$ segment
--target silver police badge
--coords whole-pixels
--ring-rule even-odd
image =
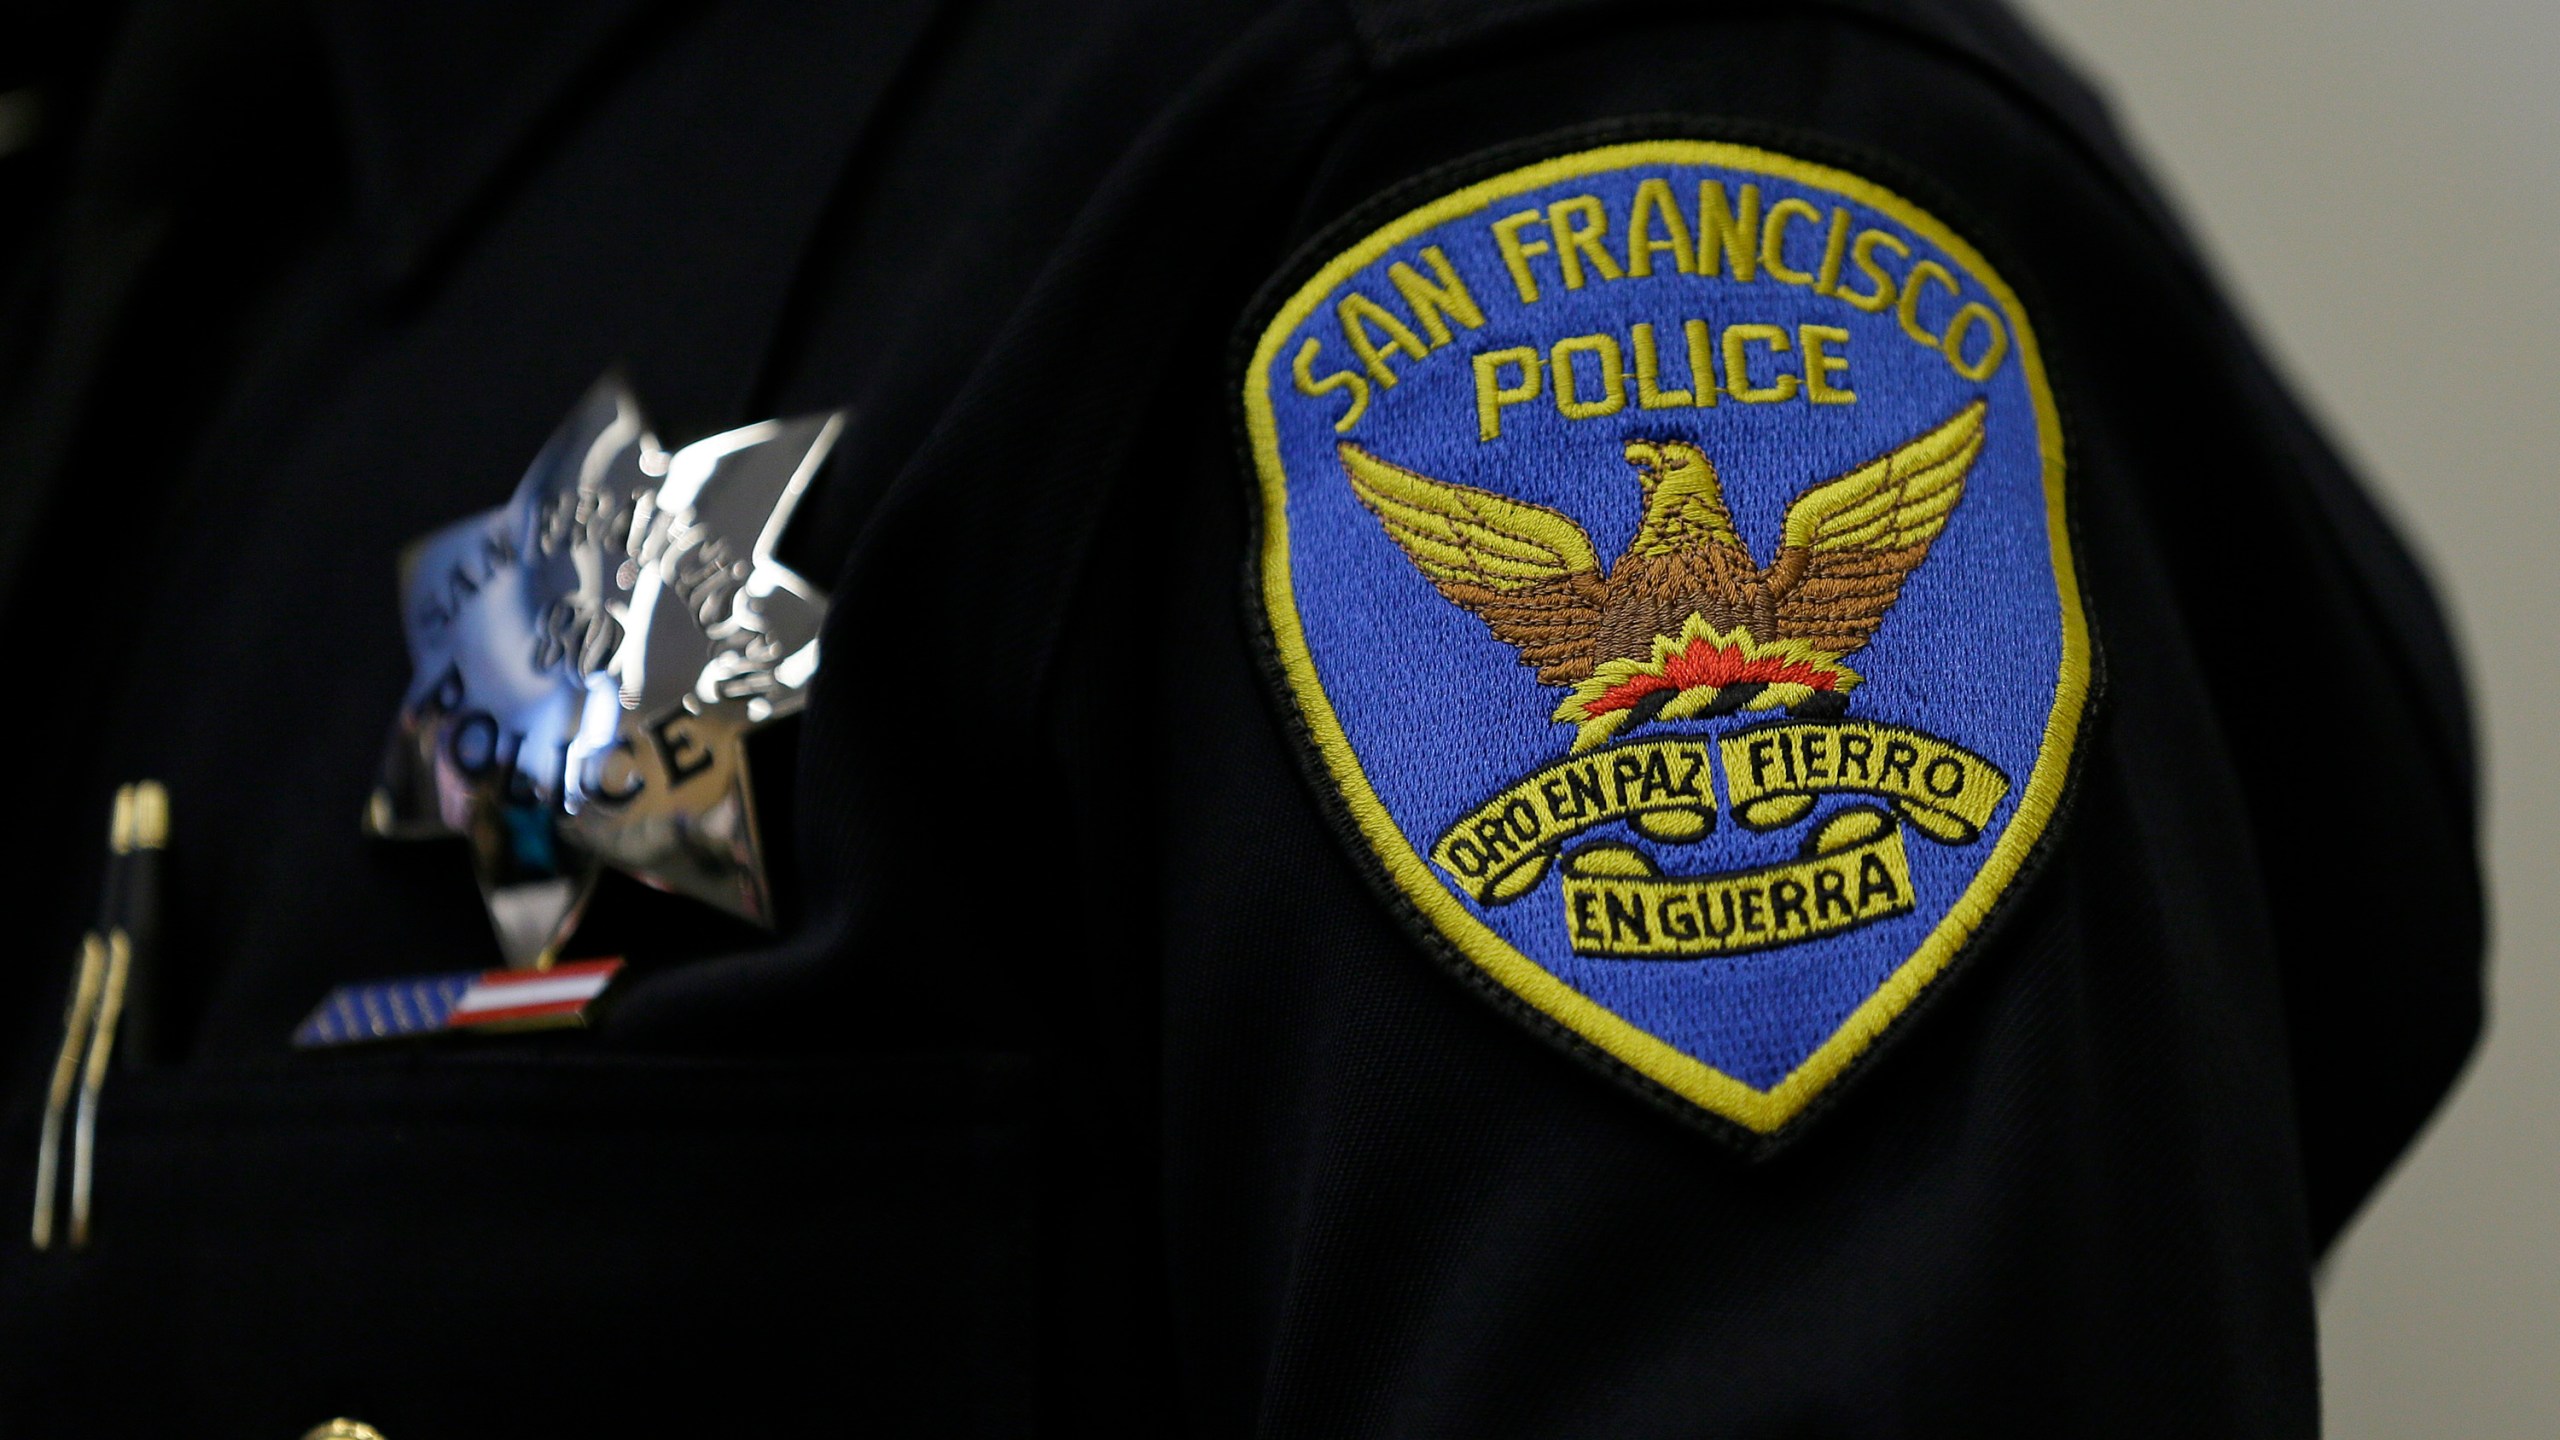
[[[767,927],[774,917],[743,745],[749,732],[800,710],[817,668],[825,596],[774,558],[774,545],[846,423],[842,412],[750,425],[667,452],[658,445],[626,385],[608,375],[552,436],[505,505],[428,534],[403,553],[400,587],[414,678],[396,718],[366,828],[383,838],[465,837],[502,951],[511,967],[548,968],[575,930],[605,866]]]

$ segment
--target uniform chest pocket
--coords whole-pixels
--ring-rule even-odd
[[[825,1423],[881,1432],[1012,1434],[1023,1386],[1031,1194],[1023,1113],[1034,1080],[1027,1062],[995,1054],[791,1063],[410,1053],[324,1065],[135,1075],[110,1088],[101,1118],[94,1240],[86,1251],[31,1254],[21,1239],[0,1269],[0,1428],[11,1434],[175,1432],[288,1438],[335,1414],[358,1415],[391,1437],[712,1433]]]

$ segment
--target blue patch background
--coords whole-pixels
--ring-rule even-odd
[[[1574,730],[1549,718],[1566,691],[1543,684],[1478,618],[1441,597],[1354,496],[1334,451],[1341,439],[1424,475],[1513,495],[1572,515],[1608,564],[1626,546],[1641,519],[1640,485],[1619,451],[1629,438],[1686,438],[1715,464],[1740,533],[1763,565],[1774,556],[1785,508],[1800,492],[1917,437],[1981,394],[1990,398],[1984,447],[1949,523],[1870,643],[1847,660],[1861,676],[1849,714],[1917,727],[1975,750],[2005,771],[2011,786],[1981,840],[1950,848],[1904,826],[1917,907],[1911,913],[1839,936],[1728,958],[1682,961],[1584,959],[1569,951],[1556,866],[1530,892],[1504,905],[1477,905],[1432,865],[1433,877],[1512,946],[1588,997],[1683,1052],[1761,1090],[1783,1080],[1918,948],[1970,882],[2010,823],[2045,736],[2064,646],[2033,400],[2016,336],[1995,374],[1975,383],[1903,331],[1892,307],[1873,314],[1762,274],[1752,283],[1671,273],[1565,288],[1552,255],[1531,258],[1542,298],[1523,305],[1491,236],[1493,219],[1574,195],[1598,194],[1612,221],[1606,244],[1623,263],[1625,215],[1638,182],[1666,178],[1693,228],[1699,181],[1759,185],[1765,208],[1793,195],[1816,205],[1824,222],[1795,221],[1787,230],[1789,268],[1816,270],[1833,206],[1849,209],[1852,231],[1881,228],[1910,246],[1910,258],[1876,257],[1897,278],[1925,257],[1954,273],[1962,296],[1927,287],[1920,319],[1935,331],[1968,299],[2010,316],[1965,265],[1883,213],[1813,185],[1715,166],[1655,164],[1584,176],[1514,195],[1409,239],[1335,289],[1276,350],[1269,386],[1284,471],[1294,597],[1319,680],[1379,799],[1424,862],[1445,826],[1513,780],[1568,751]],[[1500,439],[1478,442],[1471,355],[1558,339],[1654,323],[1667,389],[1687,386],[1683,321],[1845,327],[1854,404],[1769,403],[1642,411],[1632,395],[1618,415],[1568,422],[1547,396],[1505,408]],[[1368,413],[1337,436],[1345,394],[1300,395],[1288,367],[1307,336],[1322,342],[1312,373],[1360,368],[1334,317],[1335,302],[1354,289],[1407,316],[1385,271],[1440,245],[1487,316],[1421,361],[1390,355],[1400,383],[1373,389]],[[1666,875],[1718,873],[1792,858],[1812,827],[1857,799],[1842,796],[1776,832],[1746,832],[1727,810],[1702,842],[1660,845],[1613,824],[1583,836],[1637,844]],[[1628,737],[1723,733],[1784,715],[1777,711],[1637,728]],[[1801,369],[1802,355],[1753,346],[1755,378]],[[1872,282],[1845,263],[1841,288],[1865,291]]]

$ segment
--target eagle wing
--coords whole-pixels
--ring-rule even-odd
[[[1985,401],[1976,400],[1950,419],[1883,456],[1801,493],[1788,508],[1778,554],[1768,573],[1779,636],[1803,641],[1840,656],[1865,645],[1945,526],[1984,443]]]
[[[1480,617],[1498,638],[1520,649],[1523,663],[1537,667],[1544,683],[1570,685],[1591,673],[1602,591],[1600,562],[1585,531],[1561,512],[1480,489],[1433,479],[1385,461],[1346,442],[1338,450],[1355,496],[1379,519],[1386,532],[1446,598]]]

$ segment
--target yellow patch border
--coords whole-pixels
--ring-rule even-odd
[[[1318,750],[1354,820],[1398,889],[1480,970],[1600,1050],[1699,1107],[1763,1135],[1778,1131],[1857,1058],[1958,955],[2029,858],[2060,802],[2091,684],[2091,643],[2069,540],[2059,417],[2032,329],[2016,295],[1978,252],[1932,215],[1894,192],[1847,172],[1743,144],[1704,140],[1664,139],[1603,145],[1530,164],[1470,185],[1407,212],[1328,261],[1282,305],[1255,346],[1245,384],[1246,429],[1263,496],[1260,593],[1284,672]],[[1705,164],[1789,180],[1857,201],[1895,219],[1963,264],[1997,299],[2016,341],[2037,417],[2052,564],[2063,617],[2063,649],[2054,704],[2015,816],[1970,884],[1924,941],[1815,1051],[1774,1087],[1763,1091],[1679,1051],[1578,992],[1496,935],[1438,882],[1376,796],[1316,674],[1293,597],[1284,473],[1269,386],[1281,344],[1337,286],[1403,241],[1525,191],[1604,171],[1649,164]]]

